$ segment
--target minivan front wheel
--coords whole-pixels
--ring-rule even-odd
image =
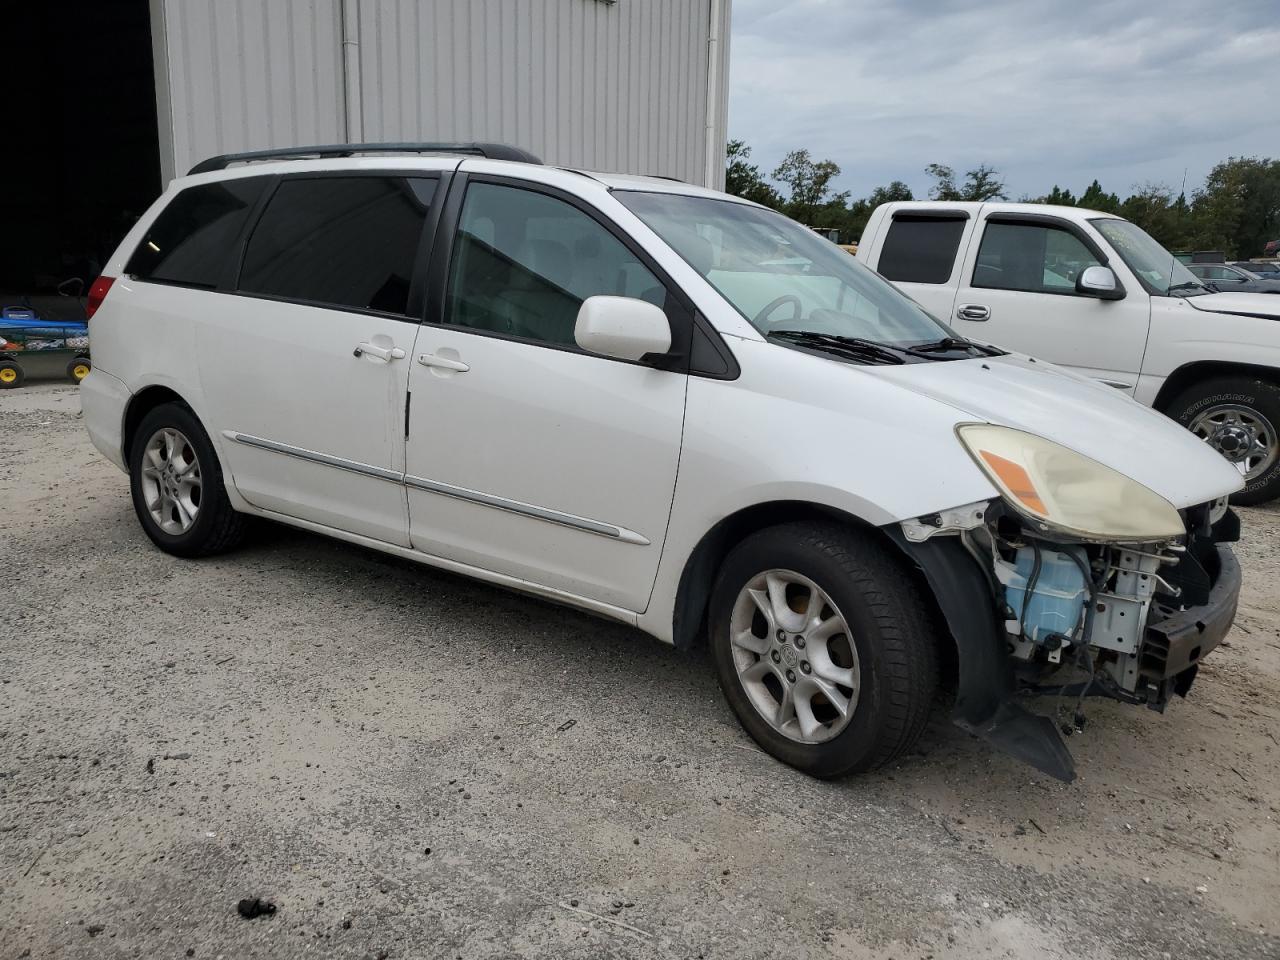
[[[869,770],[891,762],[912,746],[924,728],[937,684],[937,654],[935,640],[918,587],[893,556],[879,544],[837,524],[795,523],[768,528],[747,538],[726,557],[713,591],[710,624],[713,658],[724,696],[749,734],[771,755],[814,776],[833,777]]]
[[[171,403],[161,405],[145,414],[135,433],[130,458],[131,493],[137,517],[150,539],[165,552],[184,557],[205,556],[231,548],[242,538],[247,519],[233,510],[225,492],[221,471],[208,436],[194,414],[184,405]]]

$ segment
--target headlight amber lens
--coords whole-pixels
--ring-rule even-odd
[[[1044,438],[1007,427],[984,424],[969,424],[958,427],[957,434],[975,461],[1011,506],[1042,528],[1095,541],[1143,542],[1167,539],[1184,534],[1183,523],[1176,509],[1165,499],[1138,482],[1094,460]]]

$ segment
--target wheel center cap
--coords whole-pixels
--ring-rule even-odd
[[[1245,428],[1238,426],[1225,426],[1218,429],[1210,439],[1211,445],[1228,458],[1239,457],[1252,447],[1253,441],[1252,434]]]
[[[782,657],[785,663],[790,667],[794,667],[799,661],[799,653],[791,646],[787,644],[782,646],[781,651]]]

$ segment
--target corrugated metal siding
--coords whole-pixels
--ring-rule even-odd
[[[705,181],[707,158],[708,45],[712,0],[437,0],[347,0],[358,5],[361,136],[364,140],[491,140],[515,143],[558,165],[667,176],[700,183]],[[346,140],[342,47],[342,0],[151,0],[163,8],[174,165],[179,173],[204,156],[237,150]],[[712,148],[722,178],[724,82],[720,83]],[[728,0],[723,0],[722,63],[727,64]]]
[[[221,153],[301,144],[343,142],[344,118],[340,0],[152,0],[162,8],[166,45],[164,62],[156,67],[166,71],[170,115],[159,120],[172,128],[172,166],[167,175],[182,174],[199,160]]]
[[[517,143],[551,163],[600,170],[664,175],[701,182],[704,168],[710,0],[620,0],[615,5],[592,0],[438,0],[430,5],[413,0],[358,0],[364,136],[370,140],[496,140]]]

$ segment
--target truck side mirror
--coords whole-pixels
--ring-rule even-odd
[[[1116,300],[1123,299],[1126,294],[1111,268],[1099,265],[1094,265],[1086,268],[1077,278],[1075,288],[1077,293],[1105,300]]]

